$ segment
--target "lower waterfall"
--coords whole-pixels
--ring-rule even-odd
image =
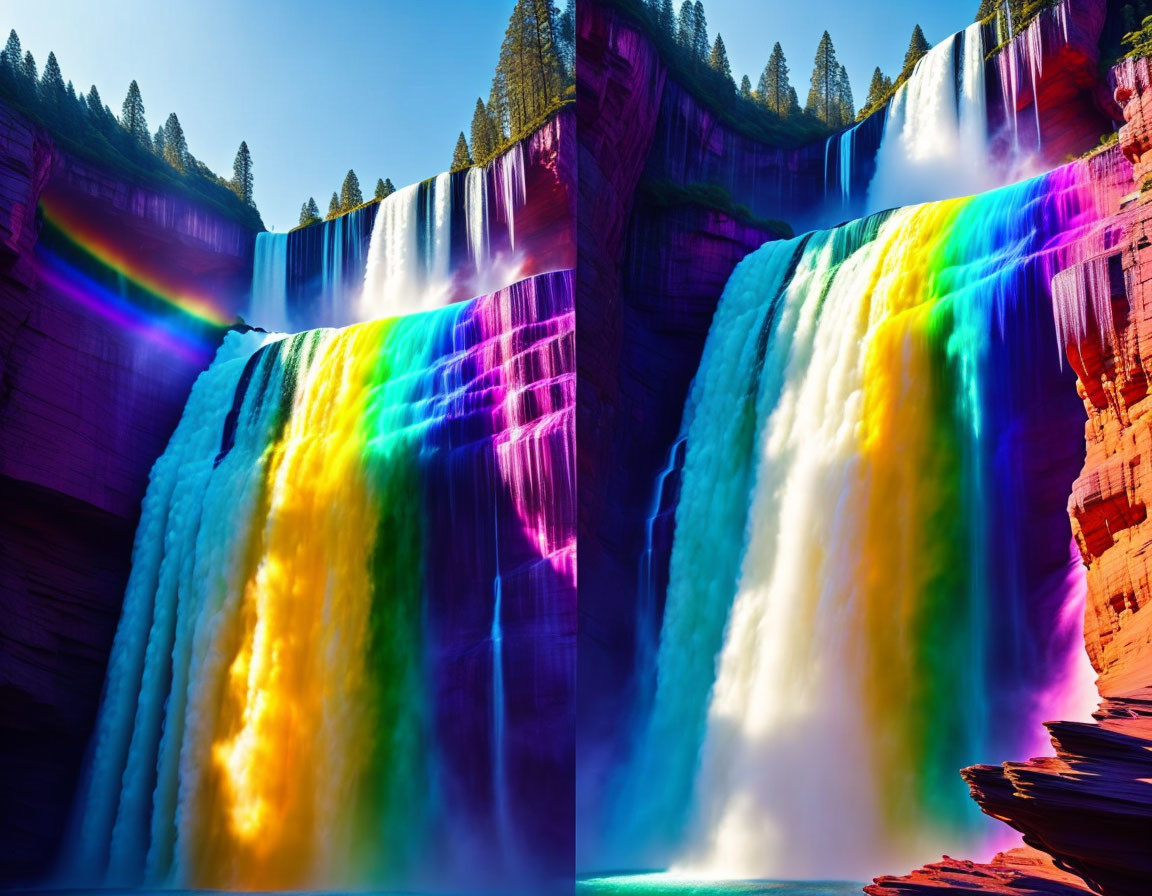
[[[79,885],[204,887],[250,889],[452,885],[563,878],[571,863],[571,733],[568,715],[574,684],[575,598],[573,284],[571,271],[533,278],[493,294],[424,314],[281,337],[252,332],[228,334],[212,366],[198,379],[169,446],[152,471],[67,866],[67,877]]]
[[[1043,719],[1085,717],[1095,692],[1081,640],[1084,585],[1064,511],[1065,496],[1083,458],[1083,414],[1072,377],[1055,350],[1051,277],[1081,254],[1108,249],[1098,192],[1089,164],[1079,162],[1045,176],[978,196],[903,208],[786,241],[768,243],[742,261],[725,287],[684,412],[686,444],[651,708],[638,725],[634,750],[612,792],[604,867],[665,867],[699,876],[862,879],[882,870],[996,847],[997,826],[980,815],[957,771],[965,765],[1033,755],[1044,746]]]

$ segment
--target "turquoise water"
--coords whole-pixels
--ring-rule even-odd
[[[707,880],[660,873],[647,873],[585,878],[577,882],[576,892],[585,896],[719,896],[765,894],[773,896],[846,896],[860,893],[864,883],[837,881],[716,880]]]

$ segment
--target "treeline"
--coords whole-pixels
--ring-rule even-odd
[[[340,189],[332,193],[326,216],[322,219],[315,198],[311,197],[303,204],[297,226],[305,226],[325,220],[330,220],[365,204],[358,177],[351,168],[345,177]],[[372,201],[379,201],[394,193],[396,189],[390,179],[385,178],[377,180]]]
[[[246,143],[242,141],[235,157],[232,180],[223,179],[192,155],[177,115],[172,112],[154,134],[150,133],[140,88],[135,80],[130,83],[118,117],[103,101],[95,84],[86,93],[77,91],[70,80],[66,82],[54,52],[49,53],[41,74],[32,53],[23,49],[16,31],[12,30],[0,55],[0,96],[44,126],[68,150],[129,176],[142,176],[162,186],[178,186],[253,227],[262,227],[253,197],[253,163]]]
[[[487,103],[479,96],[474,106],[469,135],[460,132],[454,148],[450,170],[456,171],[488,163],[514,143],[529,135],[563,104],[575,98],[575,1],[569,0],[563,12],[550,0],[517,0],[502,43]]]
[[[503,39],[487,103],[479,96],[474,106],[469,136],[461,130],[455,145],[450,166],[452,172],[486,164],[543,124],[549,116],[575,97],[575,0],[568,0],[563,12],[550,0],[517,0]],[[326,218],[330,220],[365,203],[355,171],[349,170],[340,189],[332,194]],[[312,196],[302,205],[298,227],[322,221],[318,204]],[[372,199],[381,200],[396,191],[390,179],[379,179]]]

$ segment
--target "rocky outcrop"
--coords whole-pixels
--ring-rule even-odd
[[[1056,868],[1047,854],[1028,848],[1018,848],[999,854],[986,864],[944,857],[941,862],[931,864],[903,878],[883,877],[864,889],[872,896],[928,896],[948,892],[976,892],[1006,896],[1080,896],[1091,892],[1078,877]]]
[[[100,692],[104,668],[127,575],[135,524],[150,468],[176,425],[193,378],[208,363],[219,329],[191,323],[183,352],[155,339],[156,330],[132,322],[117,310],[118,291],[85,293],[61,288],[53,263],[37,242],[46,227],[39,210],[42,201],[77,215],[95,235],[106,234],[117,257],[158,261],[197,294],[234,298],[239,309],[250,277],[252,232],[184,197],[162,195],[59,152],[47,135],[20,116],[0,106],[0,432],[0,501],[5,506],[0,543],[0,846],[0,882],[30,878],[46,869],[59,843]],[[90,258],[84,273],[115,285],[116,274]],[[170,310],[163,319],[171,333],[179,317]]]

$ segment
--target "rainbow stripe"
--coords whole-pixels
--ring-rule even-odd
[[[154,468],[137,536],[131,577],[112,654],[72,865],[79,882],[253,889],[363,887],[537,880],[570,873],[571,805],[571,702],[574,683],[574,399],[572,275],[562,271],[434,312],[285,337],[231,333],[195,387],[171,444]]]
[[[1079,636],[1084,584],[1064,515],[1064,499],[1083,457],[1083,412],[1072,376],[1053,352],[1052,276],[1084,253],[1106,249],[1103,209],[1089,165],[1077,164],[1014,186],[976,196],[901,209],[761,248],[743,261],[726,286],[685,411],[687,442],[652,710],[639,729],[635,754],[624,771],[608,839],[619,847],[603,867],[666,867],[703,876],[862,879],[882,870],[992,848],[995,828],[972,804],[957,770],[967,765],[1035,754],[1043,745],[1042,719],[1082,716],[1092,683]]]
[[[128,238],[116,228],[100,226],[98,219],[75,202],[53,193],[45,193],[41,198],[39,209],[44,222],[50,226],[49,242],[58,245],[63,242],[67,248],[57,254],[68,254],[78,258],[77,266],[109,272],[115,277],[129,281],[135,288],[165,308],[176,311],[200,323],[212,326],[226,326],[234,320],[234,314],[228,314],[215,299],[180,278],[166,258],[149,256],[138,247],[124,241]]]

